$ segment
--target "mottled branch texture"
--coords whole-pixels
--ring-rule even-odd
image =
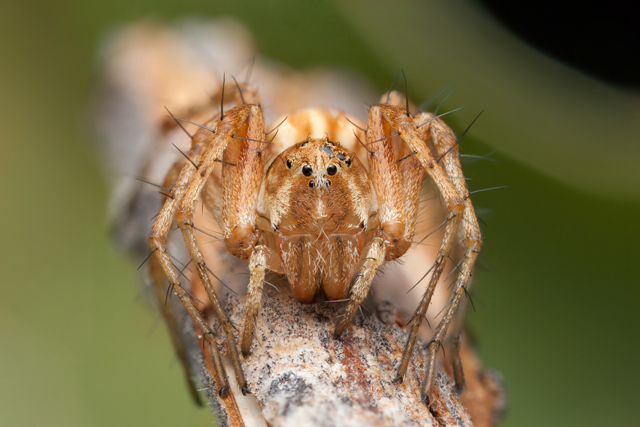
[[[505,397],[500,377],[491,370],[483,370],[465,342],[461,353],[468,387],[459,397],[449,375],[442,369],[438,370],[432,403],[429,407],[420,401],[420,379],[424,377],[424,365],[427,357],[425,342],[419,342],[402,385],[392,383],[408,334],[404,328],[402,316],[390,302],[383,303],[370,313],[364,313],[348,329],[342,340],[334,340],[333,335],[334,322],[340,315],[342,307],[328,303],[301,306],[291,295],[267,289],[259,316],[251,354],[243,360],[245,376],[254,396],[242,396],[237,386],[232,385],[233,397],[222,399],[214,393],[209,393],[210,402],[222,425],[237,426],[423,426],[492,426],[499,421],[505,407]],[[241,326],[244,317],[244,309],[240,299],[230,295],[224,302],[233,322]],[[211,375],[200,364],[201,382],[211,384]],[[196,345],[191,351],[199,354],[202,350]]]

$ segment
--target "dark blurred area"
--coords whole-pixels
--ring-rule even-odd
[[[640,16],[640,6],[637,2],[627,1],[610,1],[605,3],[592,1],[560,1],[546,0],[513,2],[502,0],[480,0],[484,5],[513,33],[543,52],[594,77],[619,86],[636,89],[640,88],[640,26],[637,21]]]
[[[640,417],[639,363],[640,290],[637,269],[640,208],[637,175],[638,83],[638,16],[634,3],[512,3],[463,1],[400,2],[393,9],[385,2],[299,2],[295,0],[219,2],[209,0],[84,2],[79,0],[5,0],[0,2],[0,201],[0,267],[0,426],[118,426],[210,425],[212,415],[192,405],[165,330],[150,305],[145,302],[135,264],[113,247],[107,222],[109,191],[92,126],[91,104],[96,88],[101,47],[122,25],[150,17],[168,25],[185,16],[203,20],[230,15],[250,28],[260,54],[295,68],[338,67],[359,74],[381,93],[386,91],[400,68],[405,66],[411,97],[418,103],[439,93],[456,92],[442,108],[468,107],[446,119],[460,135],[481,109],[486,109],[461,146],[463,154],[490,155],[495,161],[467,162],[465,171],[471,191],[506,185],[506,189],[475,193],[472,200],[484,222],[483,262],[474,274],[473,311],[468,315],[483,363],[503,374],[509,394],[509,407],[503,426],[569,426],[638,425]],[[549,138],[564,131],[568,136],[545,146],[545,139],[527,139],[535,130]],[[548,64],[524,83],[518,79],[534,62]],[[574,110],[597,113],[568,125],[563,121]],[[587,140],[592,129],[604,129],[612,138]],[[630,132],[621,146],[616,131],[624,126]],[[419,37],[424,28],[435,28],[436,36]],[[404,25],[391,20],[401,11]],[[566,87],[585,89],[564,93]]]

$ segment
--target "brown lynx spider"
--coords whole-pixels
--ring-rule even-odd
[[[232,95],[237,105],[198,127],[184,161],[174,165],[166,180],[171,190],[152,227],[149,242],[173,290],[208,343],[214,366],[217,391],[223,398],[230,390],[214,331],[183,287],[165,246],[171,226],[175,220],[183,235],[191,259],[225,335],[235,374],[243,394],[249,393],[229,319],[217,296],[195,234],[194,213],[197,201],[201,201],[220,226],[227,251],[239,258],[249,260],[250,278],[240,347],[244,356],[249,354],[261,300],[264,277],[267,270],[286,275],[295,298],[302,303],[311,303],[321,297],[331,300],[350,299],[344,313],[335,328],[334,337],[340,339],[369,291],[374,277],[383,264],[400,258],[412,246],[423,180],[427,174],[434,183],[448,210],[444,237],[435,262],[429,270],[432,275],[411,322],[411,330],[394,382],[401,382],[407,370],[418,332],[453,244],[458,241],[464,249],[457,277],[441,319],[428,346],[429,354],[422,391],[423,400],[428,401],[434,381],[437,353],[464,293],[482,243],[481,234],[460,165],[457,140],[453,132],[437,115],[423,112],[414,115],[407,99],[395,91],[382,96],[381,104],[370,106],[366,128],[338,111],[319,108],[296,111],[288,116],[287,121],[302,137],[281,142],[285,150],[278,154],[266,136],[260,98],[252,85],[235,83],[226,87],[227,97]],[[454,375],[459,386],[464,382],[457,353],[458,337],[454,349]],[[225,85],[217,97],[224,106]],[[270,165],[266,164],[267,156],[275,156]],[[217,188],[222,200],[212,196]],[[453,336],[459,337],[459,321]]]

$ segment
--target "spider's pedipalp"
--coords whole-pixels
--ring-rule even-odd
[[[372,281],[378,270],[384,262],[385,258],[385,247],[383,239],[379,238],[374,238],[370,244],[361,271],[352,286],[348,305],[339,322],[336,326],[334,333],[335,338],[340,338],[347,328],[356,312],[368,294]]]
[[[267,254],[268,248],[259,244],[251,255],[249,264],[250,274],[250,280],[247,293],[245,321],[242,337],[241,346],[242,353],[246,356],[249,352],[254,332],[256,320],[260,306],[267,263]]]

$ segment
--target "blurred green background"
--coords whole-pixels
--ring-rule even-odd
[[[508,188],[472,196],[486,223],[483,256],[491,265],[475,273],[475,313],[469,314],[484,364],[504,374],[510,402],[504,426],[639,425],[640,373],[638,336],[640,291],[637,265],[640,236],[640,203],[637,161],[637,97],[567,70],[511,38],[470,2],[454,2],[447,8],[426,1],[378,8],[355,2],[346,4],[315,2],[113,1],[109,2],[2,0],[0,4],[0,201],[0,267],[0,426],[135,426],[206,425],[213,420],[208,410],[192,406],[163,326],[154,329],[157,315],[139,296],[141,288],[133,263],[113,248],[107,235],[106,208],[108,194],[91,143],[89,103],[96,76],[96,52],[107,31],[136,19],[152,16],[168,22],[182,16],[234,16],[253,31],[261,54],[298,68],[325,66],[345,68],[363,75],[381,92],[386,90],[400,67],[406,68],[412,98],[419,102],[445,87],[456,93],[444,107],[468,106],[463,112],[448,117],[459,134],[482,108],[486,111],[461,148],[464,153],[485,154],[495,149],[498,162],[477,162],[465,168],[472,190],[504,185]],[[603,109],[600,125],[608,129],[611,141],[579,134],[593,124],[590,113]],[[536,73],[536,85],[523,85],[522,70]],[[538,135],[576,135],[552,144]],[[428,36],[427,22],[444,37]],[[548,121],[537,117],[550,109]]]

